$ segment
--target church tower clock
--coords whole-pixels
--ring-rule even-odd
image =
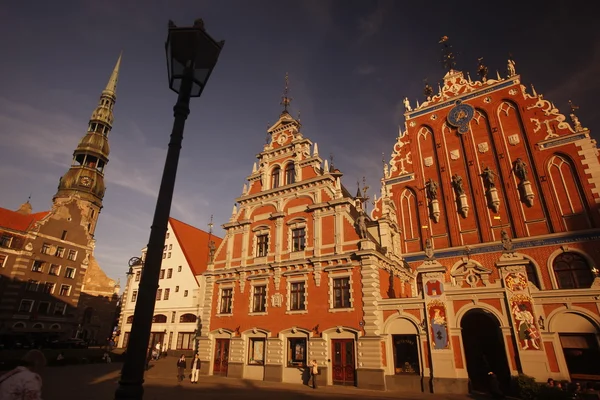
[[[116,101],[116,90],[121,59],[120,55],[106,87],[102,92],[99,102],[90,119],[86,135],[80,141],[74,152],[71,167],[60,179],[57,192],[53,199],[54,207],[74,199],[81,208],[88,233],[93,236],[95,231],[98,215],[102,207],[102,201],[105,193],[104,170],[108,161],[109,150],[108,135],[112,128],[113,118],[113,108]]]

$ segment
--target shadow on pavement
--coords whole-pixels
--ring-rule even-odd
[[[205,376],[200,377],[198,384],[191,384],[188,375],[183,383],[177,384],[175,367],[170,365],[169,360],[162,365],[159,361],[146,375],[144,400],[159,400],[170,399],[185,400],[189,399],[216,400],[242,399],[251,400],[279,399],[290,400],[327,399],[335,400],[378,399],[449,400],[486,399],[488,397],[478,397],[467,395],[439,395],[416,393],[401,393],[366,391],[354,388],[326,387],[315,389],[300,385]],[[51,367],[43,371],[43,399],[80,400],[113,400],[122,364],[114,363],[112,364],[96,364],[80,366]]]

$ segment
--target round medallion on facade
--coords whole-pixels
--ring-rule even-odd
[[[469,105],[458,102],[450,111],[447,118],[450,125],[457,128],[459,134],[464,134],[468,132],[468,124],[472,119],[474,115],[474,108]]]

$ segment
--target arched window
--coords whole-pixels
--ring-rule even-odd
[[[33,325],[33,329],[41,329],[45,328],[42,326],[44,325],[40,323],[36,323]]]
[[[590,288],[594,280],[594,276],[590,267],[586,259],[579,254],[572,252],[564,252],[555,258],[553,262],[553,269],[555,274],[559,289],[567,289]]]
[[[133,323],[133,319],[134,317],[135,316],[131,315],[127,317],[126,322],[127,324],[131,324]]]
[[[285,170],[285,174],[286,184],[291,184],[295,183],[295,168],[294,163],[289,162],[286,166]]]
[[[91,307],[87,307],[84,312],[82,320],[83,325],[84,324],[90,324],[92,319],[93,312],[93,308]]]
[[[542,289],[541,288],[538,275],[535,267],[532,263],[528,263],[525,267],[528,281],[535,285],[538,289]]]
[[[271,175],[271,188],[276,188],[280,186],[280,167],[277,166],[273,168]]]
[[[50,329],[53,330],[60,330],[61,328],[60,324],[54,324],[52,325],[51,325]]]
[[[197,321],[197,317],[193,314],[191,314],[187,313],[180,316],[180,323],[194,323]]]
[[[153,317],[153,323],[165,323],[167,322],[167,318],[166,316],[161,314],[158,314]]]
[[[22,322],[18,322],[13,325],[14,330],[15,329],[22,329],[26,327],[26,325]]]

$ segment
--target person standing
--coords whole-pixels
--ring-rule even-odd
[[[186,363],[186,359],[184,354],[182,354],[178,360],[177,362],[178,376],[178,382],[182,382],[184,380],[185,376]]]
[[[200,368],[200,359],[198,354],[196,353],[191,365],[191,383],[197,383],[198,381],[199,372]]]
[[[318,368],[318,364],[316,360],[312,360],[310,364],[311,371],[312,383],[313,389],[317,389],[317,376],[319,372]]]
[[[161,354],[161,343],[159,342],[157,342],[155,346],[156,354],[155,360],[158,360],[160,358]]]
[[[24,399],[31,400],[41,400],[42,380],[38,373],[45,367],[47,362],[43,353],[38,350],[30,350],[23,358],[24,366],[20,366],[8,372],[0,377],[0,400],[20,400]]]

